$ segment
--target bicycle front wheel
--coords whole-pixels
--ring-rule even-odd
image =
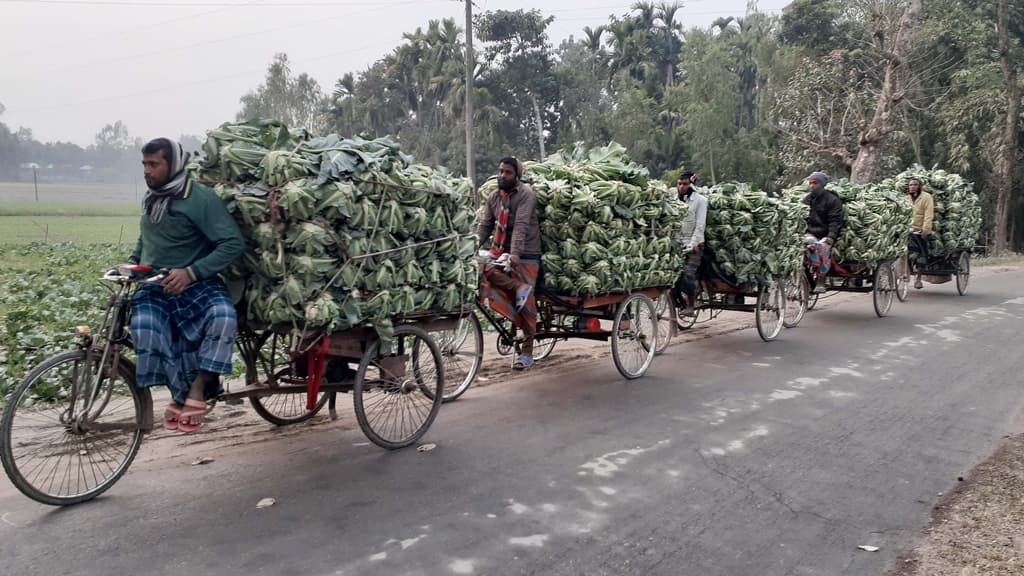
[[[60,506],[80,503],[96,497],[114,485],[127,470],[139,450],[143,436],[146,412],[153,410],[148,390],[138,390],[135,386],[134,364],[124,359],[115,366],[100,366],[102,349],[69,351],[48,358],[29,373],[15,391],[7,397],[0,428],[0,461],[13,484],[26,496],[41,503]]]

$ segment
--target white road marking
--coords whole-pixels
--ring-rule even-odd
[[[509,539],[509,544],[514,546],[537,547],[543,547],[545,543],[550,537],[546,534],[537,534],[525,537],[514,537]]]

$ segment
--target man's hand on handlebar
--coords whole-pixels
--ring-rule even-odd
[[[161,283],[167,293],[172,294],[179,294],[185,291],[192,281],[188,273],[185,269],[171,269]]]

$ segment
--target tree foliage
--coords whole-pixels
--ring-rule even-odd
[[[292,75],[287,55],[280,53],[275,55],[268,69],[264,82],[253,91],[241,97],[242,108],[236,117],[240,120],[249,120],[263,118],[273,118],[281,120],[290,126],[316,131],[322,130],[325,104],[325,98],[317,81],[303,72],[297,76]]]

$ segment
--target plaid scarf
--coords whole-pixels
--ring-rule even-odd
[[[514,190],[510,192],[503,190],[499,190],[499,197],[500,201],[499,210],[496,219],[496,225],[493,237],[493,242],[489,252],[496,258],[500,257],[506,250],[509,245],[508,230],[509,221],[511,210],[511,197]]]
[[[168,159],[168,182],[156,190],[150,188],[146,193],[144,199],[144,210],[151,223],[160,224],[172,200],[182,198],[187,188],[188,175],[187,168],[190,158],[190,154],[184,151],[180,143],[169,140],[172,158]]]

